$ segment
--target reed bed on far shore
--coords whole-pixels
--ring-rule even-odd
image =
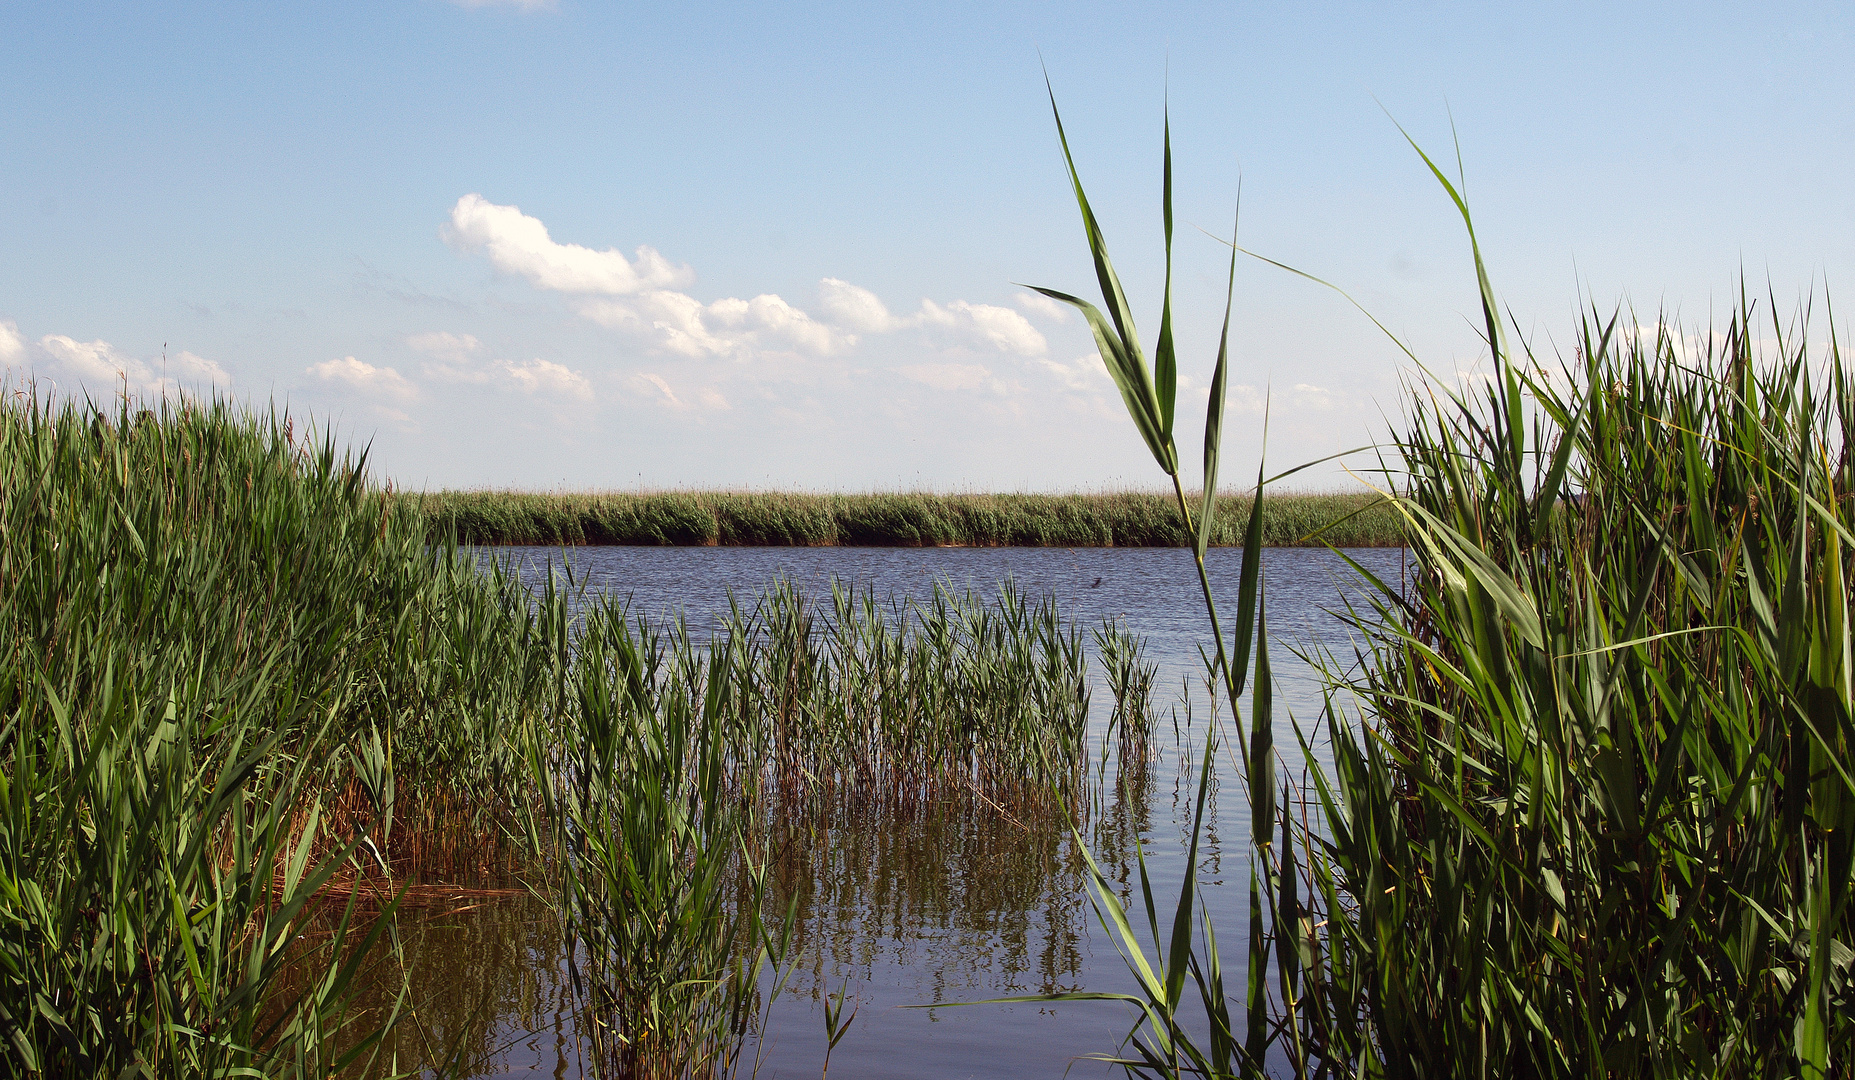
[[[454,536],[459,542],[498,545],[1183,547],[1192,543],[1170,494],[1134,491],[1096,494],[768,493],[713,491],[638,493],[528,493],[509,491],[445,491],[400,496],[424,516],[434,540]],[[1263,509],[1262,543],[1267,546],[1396,546],[1403,542],[1396,513],[1374,493],[1290,493],[1272,496]],[[1216,521],[1211,546],[1240,545],[1239,524],[1247,518],[1247,495],[1224,496],[1228,514]]]

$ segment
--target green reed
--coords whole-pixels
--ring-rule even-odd
[[[847,806],[897,827],[928,807],[937,820],[964,807],[994,820],[1070,805],[1084,779],[1088,685],[1082,631],[1061,619],[1052,600],[1031,602],[1007,582],[992,600],[939,588],[926,600],[883,600],[835,581],[828,601],[813,602],[789,583],[777,582],[749,606],[739,605],[704,638],[680,621],[659,627],[608,596],[588,600],[578,636],[558,745],[535,744],[531,772],[546,801],[577,1000],[600,1074],[636,1076],[726,1075],[749,1065],[741,1049],[798,957],[817,884],[794,877],[793,836]],[[1137,671],[1116,707],[1130,717],[1151,714]],[[1110,626],[1103,635],[1127,656],[1139,655],[1122,630]]]
[[[1189,547],[1194,536],[1179,526],[1173,495],[1141,491],[1063,495],[885,493],[848,495],[709,491],[651,493],[545,494],[495,491],[448,491],[402,497],[427,517],[435,539],[452,535],[473,543],[548,545],[896,546]],[[1264,513],[1262,539],[1269,546],[1314,545],[1324,539],[1338,546],[1379,546],[1401,543],[1400,518],[1374,495],[1350,493],[1290,493],[1271,499]],[[1239,545],[1249,499],[1243,495],[1226,495],[1235,509],[1231,517],[1214,521],[1211,545]]]
[[[751,745],[769,780],[781,787],[848,786],[900,795],[949,786],[1019,787],[1027,797],[1046,788],[1066,789],[1080,777],[1088,706],[1087,663],[1081,631],[1061,618],[1052,599],[1030,602],[1007,580],[993,602],[938,586],[925,600],[879,601],[873,594],[833,581],[829,609],[822,615],[788,584],[775,585],[750,611],[737,610],[721,631],[734,657],[733,723],[742,745]]]
[[[1396,446],[1418,570],[1407,597],[1388,589],[1369,625],[1375,662],[1343,685],[1361,695],[1371,724],[1335,730],[1335,786],[1303,848],[1328,921],[1293,1004],[1311,1056],[1354,1059],[1405,1075],[1446,1069],[1542,1075],[1825,1075],[1855,1052],[1855,918],[1848,907],[1854,803],[1849,686],[1850,431],[1855,409],[1832,334],[1827,369],[1810,370],[1807,315],[1763,327],[1749,302],[1693,357],[1678,337],[1589,313],[1578,328],[1577,349],[1548,379],[1538,358],[1497,345],[1497,382],[1480,392],[1421,398]]]
[[[555,739],[531,743],[530,782],[539,794],[571,956],[573,987],[595,1067],[602,1075],[658,1076],[725,1075],[749,1066],[742,1049],[799,954],[793,942],[808,884],[769,870],[790,848],[790,826],[844,797],[863,807],[945,806],[944,796],[969,792],[989,807],[1018,809],[1081,781],[1088,691],[1082,632],[1060,619],[1052,601],[1030,602],[1007,583],[994,601],[942,589],[926,600],[887,601],[839,583],[818,603],[778,581],[750,605],[739,605],[706,636],[681,621],[654,625],[611,597],[584,598]],[[1128,714],[1151,710],[1130,700]]]
[[[1385,582],[1356,567],[1377,598],[1350,618],[1369,649],[1363,664],[1330,664],[1325,727],[1336,761],[1331,775],[1318,764],[1314,735],[1298,730],[1307,781],[1293,787],[1274,746],[1262,587],[1247,550],[1230,660],[1207,585],[1206,602],[1219,643],[1213,670],[1238,708],[1254,602],[1256,671],[1243,765],[1252,821],[1249,944],[1241,1008],[1232,1008],[1213,928],[1194,902],[1196,846],[1212,759],[1207,745],[1186,876],[1168,932],[1139,867],[1153,956],[1096,864],[1096,906],[1137,979],[1140,993],[1066,995],[1127,1001],[1139,1010],[1126,1068],[1137,1075],[1456,1076],[1830,1076],[1855,1053],[1855,916],[1848,904],[1855,853],[1849,566],[1855,406],[1833,333],[1812,368],[1807,309],[1788,325],[1744,302],[1694,356],[1679,333],[1591,313],[1579,325],[1574,354],[1555,363],[1509,346],[1464,200],[1426,156],[1468,226],[1493,368],[1491,381],[1466,391],[1428,378],[1408,388],[1409,416],[1382,463],[1417,569],[1409,582]],[[1163,314],[1157,378],[1150,378],[1079,180],[1074,185],[1113,320],[1061,293],[1085,312],[1154,457],[1173,476],[1170,343]],[[1206,473],[1215,475],[1219,395],[1214,388],[1206,438]],[[1196,1035],[1179,1019],[1189,978],[1205,1018]]]

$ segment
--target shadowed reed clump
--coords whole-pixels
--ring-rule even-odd
[[[1180,528],[1171,495],[1145,492],[1063,495],[824,494],[711,492],[568,494],[446,492],[402,496],[425,514],[435,539],[453,534],[467,542],[490,544],[569,545],[1178,547],[1192,544],[1192,533]],[[1262,538],[1265,545],[1385,546],[1400,543],[1399,518],[1373,494],[1294,493],[1271,498],[1264,516]],[[1219,520],[1209,541],[1214,547],[1242,543],[1235,526]],[[1230,496],[1239,509],[1230,522],[1242,521],[1247,511],[1247,497]]]
[[[1261,581],[1246,559],[1230,661],[1207,584],[1206,605],[1219,640],[1213,670],[1238,708],[1254,604],[1256,670],[1243,764],[1253,831],[1245,1007],[1232,1015],[1213,929],[1195,903],[1195,869],[1188,869],[1168,934],[1147,889],[1151,960],[1106,876],[1093,864],[1097,907],[1139,982],[1139,994],[1069,995],[1129,1001],[1140,1010],[1124,1066],[1137,1075],[1766,1077],[1838,1075],[1855,1056],[1855,727],[1851,707],[1851,553],[1855,551],[1855,403],[1834,337],[1812,357],[1807,309],[1790,327],[1772,318],[1763,350],[1753,304],[1744,301],[1721,333],[1701,341],[1587,315],[1573,356],[1550,376],[1531,350],[1511,351],[1459,189],[1424,156],[1468,224],[1494,377],[1468,392],[1427,380],[1409,389],[1410,413],[1384,464],[1418,569],[1410,582],[1377,581],[1373,609],[1351,613],[1365,654],[1330,668],[1331,775],[1297,726],[1309,779],[1297,792],[1275,748]],[[1083,309],[1154,457],[1176,479],[1168,302],[1151,379],[1079,180],[1074,184],[1113,324],[1084,302],[1051,292]],[[1207,416],[1206,474],[1215,476],[1223,354]],[[1196,1032],[1179,1019],[1188,977],[1206,1016]],[[1212,761],[1207,747],[1188,867],[1193,867]],[[1164,213],[1170,245],[1170,151]]]

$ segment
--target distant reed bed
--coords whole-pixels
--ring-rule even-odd
[[[1155,492],[1050,495],[1028,494],[823,494],[708,491],[586,494],[495,491],[443,491],[401,496],[427,520],[432,538],[455,536],[461,543],[522,545],[1186,547],[1195,540],[1181,523],[1173,496]],[[1293,493],[1274,496],[1265,504],[1261,534],[1264,545],[1396,546],[1402,542],[1397,515],[1373,493]],[[1238,545],[1248,497],[1228,495],[1223,503],[1234,512],[1215,522],[1211,545]]]

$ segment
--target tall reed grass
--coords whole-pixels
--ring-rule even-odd
[[[421,838],[391,825],[410,806],[441,817],[446,829],[491,830],[511,759],[479,706],[495,699],[519,731],[523,664],[467,638],[470,620],[528,619],[528,603],[513,580],[482,577],[425,544],[422,528],[364,480],[364,463],[325,439],[299,442],[288,419],[252,417],[222,403],[97,407],[41,402],[24,387],[0,408],[0,754],[0,1049],[14,1069],[39,1074],[317,1073],[363,1060],[372,1039],[343,1033],[346,1000],[366,949],[351,949],[345,921],[317,952],[291,952],[308,903],[336,877],[390,870]],[[308,964],[315,977],[282,980],[287,963]],[[382,945],[389,923],[376,922],[361,943]],[[485,666],[467,669],[473,647]]]
[[[1204,591],[1219,654],[1212,670],[1238,709],[1254,613],[1255,671],[1243,765],[1252,824],[1249,938],[1241,1002],[1233,1009],[1213,928],[1195,899],[1195,857],[1212,765],[1207,745],[1185,880],[1166,931],[1141,862],[1147,939],[1094,863],[1097,908],[1135,976],[1139,993],[1063,995],[1129,1001],[1138,1011],[1124,1067],[1151,1076],[1839,1076],[1855,1056],[1854,782],[1851,778],[1851,436],[1855,407],[1833,330],[1813,363],[1808,309],[1788,324],[1746,299],[1694,355],[1694,339],[1592,311],[1580,324],[1571,357],[1547,358],[1509,345],[1465,201],[1426,156],[1468,226],[1493,377],[1466,390],[1426,377],[1408,387],[1409,417],[1380,461],[1418,569],[1409,582],[1377,581],[1372,607],[1351,613],[1367,652],[1331,665],[1324,723],[1298,734],[1308,779],[1293,785],[1275,748],[1262,581],[1246,564],[1229,660],[1208,585]],[[1150,377],[1079,179],[1074,186],[1112,322],[1081,300],[1051,292],[1083,309],[1155,457],[1173,477],[1169,308],[1163,309],[1157,378]],[[1207,422],[1206,473],[1215,476],[1220,395],[1214,388]],[[1331,740],[1333,771],[1318,764],[1321,733]],[[1170,150],[1164,207],[1170,248]]]
[[[1419,573],[1406,597],[1387,590],[1370,618],[1372,662],[1338,685],[1361,695],[1371,723],[1334,726],[1335,782],[1297,842],[1326,927],[1297,937],[1307,976],[1283,984],[1283,1014],[1302,1034],[1308,1060],[1373,1061],[1408,1075],[1447,1069],[1557,1076],[1828,1075],[1855,1056],[1855,914],[1849,907],[1855,795],[1850,775],[1850,440],[1855,411],[1834,337],[1813,374],[1806,312],[1788,326],[1746,302],[1696,356],[1682,339],[1591,312],[1579,327],[1576,352],[1546,377],[1541,359],[1496,342],[1498,381],[1478,394],[1438,395],[1416,406],[1395,448]]]

